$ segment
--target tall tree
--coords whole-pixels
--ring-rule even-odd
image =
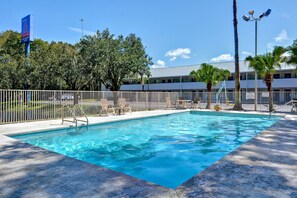
[[[8,55],[2,55],[4,56],[0,56],[0,89],[15,89],[20,88],[19,85],[18,77],[17,72],[17,65],[15,61],[11,61],[11,57]]]
[[[121,35],[117,37],[110,33],[108,29],[107,29],[102,32],[97,31],[97,33],[93,36],[87,36],[82,39],[79,44],[80,53],[85,63],[89,69],[90,79],[95,79],[100,77],[100,81],[109,89],[112,91],[119,91],[120,87],[123,83],[125,79],[129,78],[129,77],[139,73],[140,70],[148,70],[150,65],[152,64],[151,59],[145,52],[145,48],[143,47],[141,39],[132,34],[125,38]]]
[[[241,98],[240,79],[240,71],[239,62],[238,41],[238,29],[237,10],[237,0],[233,0],[233,18],[234,34],[235,52],[235,104],[233,109],[236,110],[242,110]]]
[[[292,45],[288,47],[288,52],[289,50],[290,55],[288,59],[287,63],[292,64],[297,64],[297,40],[295,40]],[[296,73],[297,71],[297,66],[296,68]]]
[[[21,38],[21,34],[17,32],[9,30],[4,32],[0,33],[0,60],[1,74],[2,72],[0,83],[0,88],[16,89],[20,89],[24,88],[25,80],[24,75],[25,77],[25,60],[24,53],[25,55],[24,46],[20,43]]]
[[[206,108],[209,109],[211,109],[211,95],[212,87],[218,85],[219,83],[220,82],[230,75],[230,73],[229,71],[224,69],[220,69],[209,64],[203,63],[200,68],[196,71],[191,71],[190,75],[194,77],[198,82],[205,82],[208,94],[207,99],[207,104]]]
[[[79,43],[75,45],[61,42],[53,42],[49,43],[39,39],[35,39],[31,44],[31,53],[29,61],[25,58],[24,45],[20,43],[21,37],[20,33],[12,31],[8,31],[0,33],[0,67],[1,71],[0,88],[5,88],[22,89],[26,85],[30,85],[25,87],[32,89],[70,89],[75,90],[88,89],[96,87],[102,83],[108,88],[113,91],[118,91],[124,80],[128,78],[139,74],[140,71],[149,72],[149,67],[152,63],[151,58],[146,54],[145,49],[140,38],[132,34],[126,37],[121,36],[115,37],[108,29],[91,36],[84,36]]]
[[[286,52],[286,49],[282,47],[278,46],[276,47],[275,47],[272,53],[268,53],[264,55],[260,55],[255,57],[248,56],[245,60],[249,62],[249,67],[253,68],[254,70],[262,76],[265,83],[267,87],[267,91],[269,92],[269,111],[272,112],[273,110],[273,100],[272,89],[273,73],[274,75],[276,69],[281,67],[281,63],[285,62],[287,58],[282,55]]]

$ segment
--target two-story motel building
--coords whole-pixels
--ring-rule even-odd
[[[191,71],[199,69],[200,65],[183,66],[159,68],[152,68],[149,82],[142,86],[138,80],[127,82],[121,86],[121,91],[142,91],[143,88],[144,91],[157,92],[163,91],[192,92],[199,92],[202,96],[206,91],[206,84],[203,82],[196,82],[194,78],[189,75]],[[274,100],[281,102],[289,101],[293,97],[297,96],[297,79],[296,66],[294,65],[283,64],[280,69],[277,70],[274,75],[274,80],[272,85],[274,93]],[[255,74],[254,70],[248,67],[248,63],[244,61],[240,61],[240,80],[242,95],[244,96],[246,92],[255,92]],[[233,96],[235,85],[235,69],[234,62],[224,62],[220,63],[214,63],[213,66],[229,70],[231,74],[226,83],[226,89],[229,95]],[[259,75],[257,82],[259,94],[263,91],[266,91],[267,87]],[[219,86],[213,88],[213,92],[216,92],[219,88]]]

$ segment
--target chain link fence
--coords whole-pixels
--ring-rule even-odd
[[[166,109],[166,98],[170,98],[173,102],[179,99],[187,100],[189,104],[193,100],[200,100],[200,108],[205,108],[207,101],[207,92],[203,92],[199,91],[195,92],[131,92],[91,91],[70,91],[58,90],[54,91],[44,90],[0,90],[0,124],[52,119],[60,119],[64,112],[64,117],[69,117],[73,116],[62,107],[68,105],[72,106],[79,105],[88,116],[98,116],[100,111],[100,99],[107,99],[111,104],[116,105],[119,98],[125,98],[127,103],[129,104],[133,111],[156,110]],[[273,92],[273,99],[276,111],[276,112],[291,113],[292,109],[292,104],[283,105],[297,97],[297,92],[295,91],[287,92],[279,91],[277,92]],[[219,95],[214,91],[211,95],[212,106],[218,102],[224,109],[232,109],[235,98],[235,92],[223,92]],[[242,92],[241,97],[242,105],[245,110],[251,111],[255,109],[254,92]],[[258,100],[257,111],[268,112],[268,106],[269,102],[268,97],[268,92],[258,92]],[[229,102],[225,102],[227,98]],[[74,109],[74,113],[76,113],[75,108]]]

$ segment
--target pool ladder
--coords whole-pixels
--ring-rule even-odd
[[[270,112],[269,118],[270,116],[271,118],[271,114],[275,112],[279,109],[280,109],[285,106],[287,106],[287,105],[292,103],[291,113],[292,112],[293,114],[293,112],[297,112],[297,100],[295,99],[292,100],[281,106],[277,108]]]
[[[85,122],[87,126],[89,125],[89,121],[88,118],[83,110],[80,105],[76,106],[75,104],[72,109],[69,104],[68,106],[67,104],[62,106],[62,124],[64,124],[64,122],[70,122],[74,123],[76,128],[78,127],[78,122]],[[81,113],[83,118],[84,116],[85,120],[81,119],[78,119],[76,115],[75,116],[76,107],[79,107],[77,108]],[[66,119],[65,114],[65,107],[71,115],[72,116],[72,120],[70,119]]]

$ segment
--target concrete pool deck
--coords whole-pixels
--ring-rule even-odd
[[[0,197],[297,197],[297,116],[288,115],[270,128],[264,131],[231,153],[175,189],[170,189],[128,176],[124,174],[49,151],[16,140],[3,135],[30,131],[36,131],[60,128],[60,120],[56,120],[0,125]],[[102,117],[90,117],[90,123],[99,123],[120,120],[179,112],[175,110],[161,111],[137,112],[120,116]]]

